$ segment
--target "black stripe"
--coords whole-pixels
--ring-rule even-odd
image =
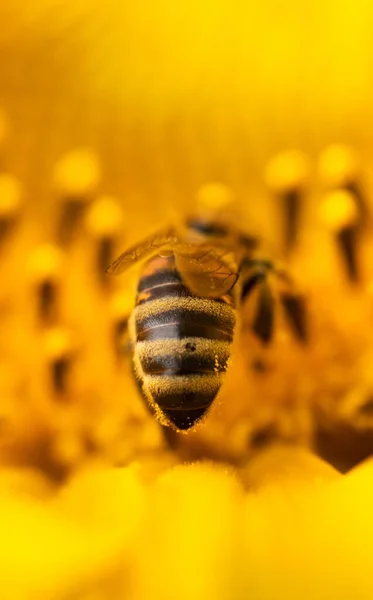
[[[176,297],[180,298],[189,297],[195,297],[184,284],[177,282],[171,282],[173,283],[163,284],[158,287],[154,287],[147,290],[148,296],[143,298],[139,301],[136,302],[137,305],[141,305],[152,300],[154,300],[169,297]]]
[[[234,326],[234,315],[233,310],[230,315],[232,318],[230,319],[224,315],[216,315],[209,312],[203,306],[199,309],[191,310],[187,308],[178,308],[162,311],[162,312],[136,319],[136,327],[137,333],[141,333],[145,329],[173,323],[188,324],[192,325],[199,324],[206,326],[215,327],[232,333]],[[211,303],[215,302],[211,299]]]
[[[200,337],[212,340],[216,340],[232,342],[233,338],[233,332],[224,331],[215,327],[207,326],[200,323],[182,323],[176,322],[152,327],[144,330],[140,333],[137,333],[137,341],[151,341],[161,339],[182,339],[188,337]]]
[[[162,410],[187,411],[197,409],[205,409],[211,405],[219,390],[221,382],[217,381],[218,387],[210,391],[205,391],[201,392],[197,391],[193,392],[187,392],[187,384],[184,389],[177,392],[171,392],[167,389],[167,385],[165,381],[164,391],[160,386],[156,394],[152,393],[153,399]]]
[[[153,287],[168,283],[182,283],[182,279],[179,273],[176,269],[160,269],[150,275],[144,276],[140,278],[138,285],[137,291],[140,292],[153,288]]]
[[[199,419],[207,412],[208,407],[191,410],[182,411],[178,410],[165,410],[163,411],[168,420],[175,425],[178,429],[182,430],[186,430],[191,428],[195,423]]]
[[[182,276],[179,271],[174,268],[164,268],[156,271],[150,275],[145,275],[140,278],[137,289],[137,294],[138,298],[143,292],[149,292],[149,296],[140,300],[141,301],[136,300],[136,304],[142,304],[150,300],[168,296],[175,297],[199,297],[198,295],[193,293],[184,285]],[[233,288],[223,295],[234,298],[234,293]],[[215,298],[216,301],[226,303],[228,302],[223,296],[222,298]]]
[[[217,316],[204,311],[191,311],[183,309],[174,309],[145,317],[136,321],[136,329],[138,341],[150,338],[141,337],[154,328],[161,330],[170,326],[173,334],[171,337],[206,337],[205,335],[201,335],[197,332],[204,331],[215,331],[220,332],[218,337],[216,337],[217,333],[211,333],[210,339],[223,339],[219,336],[223,334],[227,335],[229,340],[233,338],[234,322],[229,321],[221,316]]]
[[[141,360],[141,365],[144,373],[151,374],[183,375],[188,374],[223,372],[226,370],[229,356],[229,346],[218,365],[216,361],[216,355],[212,349],[211,353],[206,352],[201,355],[189,350],[186,348],[180,349],[180,353],[161,356],[157,355],[156,353],[144,356]],[[198,341],[194,343],[189,342],[185,345],[195,347]]]

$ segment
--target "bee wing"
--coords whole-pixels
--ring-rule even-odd
[[[230,291],[236,283],[239,275],[235,259],[234,253],[224,248],[218,246],[190,244],[177,244],[174,248],[175,261],[176,267],[179,271],[186,286],[195,294],[204,297],[220,297]]]
[[[141,242],[132,246],[125,251],[116,259],[112,263],[108,268],[106,272],[109,274],[118,275],[122,274],[126,269],[130,267],[135,263],[153,255],[154,254],[164,251],[164,256],[172,254],[172,246],[176,243],[177,239],[174,229],[169,229],[159,232],[148,237]]]

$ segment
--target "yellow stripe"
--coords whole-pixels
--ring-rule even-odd
[[[152,355],[156,355],[161,358],[175,354],[178,355],[189,353],[185,348],[186,344],[194,344],[196,348],[193,354],[198,357],[208,355],[214,355],[217,365],[225,362],[230,353],[231,343],[226,341],[210,340],[206,338],[191,337],[187,337],[182,339],[163,339],[151,341],[145,341],[137,342],[135,346],[135,353],[140,361],[145,360]]]
[[[145,389],[152,395],[156,397],[159,392],[166,393],[170,395],[185,392],[192,393],[196,392],[201,394],[214,392],[217,393],[221,384],[221,378],[219,374],[198,374],[194,375],[178,376],[166,375],[162,376],[154,375],[144,375],[143,380]]]
[[[220,319],[231,326],[235,325],[235,311],[228,305],[210,299],[194,297],[167,297],[154,300],[137,306],[134,310],[134,319],[139,323],[143,319],[157,315],[169,310],[183,310],[186,312],[200,312],[205,313]]]

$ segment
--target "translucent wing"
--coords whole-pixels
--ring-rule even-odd
[[[151,256],[156,253],[166,249],[167,246],[171,247],[176,243],[177,239],[174,229],[168,229],[150,236],[138,244],[132,246],[121,254],[109,267],[106,272],[109,274],[118,275],[122,273],[133,264],[146,258]]]
[[[186,286],[195,294],[204,297],[220,297],[226,294],[233,288],[237,281],[239,274],[235,259],[234,253],[218,246],[190,244],[178,244],[174,247],[175,263],[176,267],[180,273]]]

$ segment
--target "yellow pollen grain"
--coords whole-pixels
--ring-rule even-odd
[[[63,262],[63,254],[59,248],[50,244],[46,244],[37,248],[30,257],[29,268],[30,278],[36,282],[41,282],[47,279],[54,278],[58,278],[61,274]]]
[[[290,150],[276,155],[268,164],[265,174],[265,179],[267,184],[270,189],[277,193],[281,193],[301,187],[307,182],[309,175],[309,164],[307,159],[301,152],[294,150]]]
[[[358,159],[354,151],[347,146],[341,145],[331,145],[324,150],[321,155],[319,161],[319,170],[320,178],[323,184],[328,187],[340,187],[356,180],[359,174],[359,164]]]
[[[66,154],[59,160],[55,166],[54,175],[54,183],[58,193],[69,198],[83,200],[84,197],[94,192],[101,179],[101,169],[97,155],[92,151],[88,149],[76,149]]]
[[[234,193],[229,187],[219,182],[212,182],[207,184],[206,184],[199,189],[197,193],[197,205],[200,210],[221,210],[227,207],[234,202]]]
[[[44,348],[46,357],[52,361],[71,354],[74,348],[74,344],[73,337],[70,331],[61,327],[57,327],[51,329],[44,334]]]
[[[107,236],[111,237],[117,234],[122,230],[124,222],[123,212],[116,198],[109,196],[101,196],[94,201],[89,210],[86,219],[86,228],[91,235],[98,238]]]
[[[347,191],[343,190],[337,190],[327,194],[320,206],[319,211],[319,216],[321,221],[326,227],[332,231],[339,231],[345,227],[353,225],[358,220],[358,211],[353,195]]]

